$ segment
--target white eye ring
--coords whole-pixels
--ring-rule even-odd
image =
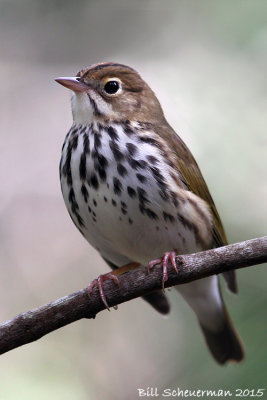
[[[104,84],[103,89],[106,94],[110,96],[114,96],[120,93],[122,89],[122,87],[120,79],[116,78],[109,78]]]

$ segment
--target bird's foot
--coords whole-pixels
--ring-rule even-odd
[[[93,280],[88,287],[88,294],[89,298],[91,293],[94,288],[94,287],[98,287],[100,296],[102,301],[107,309],[110,310],[104,293],[103,286],[104,282],[108,280],[113,280],[118,286],[120,285],[118,277],[119,276],[124,273],[129,271],[135,269],[141,265],[137,263],[131,263],[118,268],[115,271],[104,274]]]
[[[165,252],[163,256],[163,257],[150,261],[148,265],[148,272],[156,265],[162,263],[163,278],[162,279],[162,288],[164,291],[164,285],[168,278],[168,265],[170,261],[171,265],[176,272],[178,273],[178,270],[175,257],[176,257],[176,255],[175,251],[170,251],[172,252]]]
[[[109,273],[101,275],[97,278],[92,281],[88,287],[88,296],[90,297],[91,294],[94,287],[98,287],[100,296],[102,301],[107,309],[110,310],[108,305],[106,299],[103,288],[103,283],[108,280],[113,280],[119,287],[119,280],[115,273],[113,272],[109,272]]]

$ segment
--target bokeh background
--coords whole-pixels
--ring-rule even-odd
[[[164,0],[92,0],[82,1],[0,0],[0,138],[0,287],[0,317],[2,321],[84,287],[95,277],[109,269],[74,227],[66,211],[60,191],[58,167],[62,142],[71,124],[70,93],[53,81],[56,76],[72,76],[83,66],[102,61],[114,61],[127,64],[137,69],[158,95],[168,120],[191,148],[203,172],[223,220],[230,242],[240,241],[266,234],[267,220],[267,137],[266,133],[267,5],[265,0]],[[69,400],[107,399],[111,400],[138,399],[137,388],[225,389],[266,388],[266,273],[263,265],[238,271],[239,296],[227,294],[223,283],[224,296],[245,346],[247,357],[242,365],[217,366],[209,355],[193,315],[174,290],[169,293],[172,304],[172,314],[165,320],[140,299],[119,306],[119,311],[103,312],[93,321],[83,320],[48,335],[36,342],[12,351],[0,357],[0,400],[60,399]]]

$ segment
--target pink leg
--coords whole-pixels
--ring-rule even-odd
[[[94,287],[98,287],[101,299],[104,304],[109,311],[109,307],[107,303],[103,288],[103,283],[107,280],[113,280],[119,287],[119,281],[118,276],[125,273],[135,269],[139,267],[140,263],[132,262],[116,269],[112,272],[107,273],[103,275],[101,275],[96,279],[93,280],[90,284],[88,288],[88,294],[89,298],[91,293]]]
[[[99,290],[100,296],[102,300],[102,301],[108,310],[110,310],[108,305],[106,299],[103,288],[103,283],[107,280],[113,280],[119,287],[119,280],[117,276],[112,272],[109,272],[109,273],[102,275],[101,275],[96,279],[93,280],[90,284],[88,288],[88,295],[90,298],[90,294],[91,294],[94,287],[97,286]]]
[[[175,258],[176,254],[174,251],[170,251],[172,252],[165,252],[163,256],[163,257],[150,261],[148,265],[148,271],[150,272],[151,269],[156,265],[162,263],[162,270],[163,272],[162,287],[164,291],[164,285],[168,278],[168,265],[170,261],[171,265],[176,272],[178,273],[178,270]]]

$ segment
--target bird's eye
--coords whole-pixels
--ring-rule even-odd
[[[113,94],[117,93],[120,88],[120,85],[118,81],[114,80],[111,80],[107,82],[104,87],[104,91],[108,94]]]

